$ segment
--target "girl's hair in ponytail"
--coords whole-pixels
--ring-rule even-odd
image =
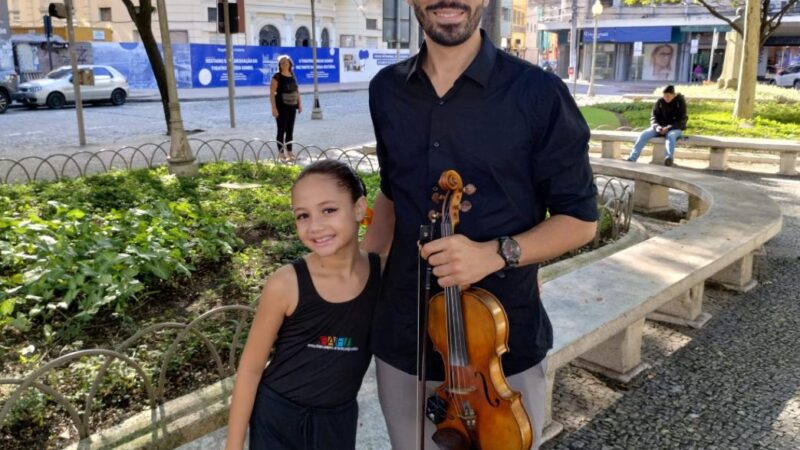
[[[305,167],[301,172],[293,184],[292,189],[302,179],[306,176],[316,174],[325,175],[333,178],[337,183],[341,187],[350,193],[353,202],[356,202],[361,196],[367,197],[367,189],[365,183],[349,165],[337,160],[326,159],[322,159]]]

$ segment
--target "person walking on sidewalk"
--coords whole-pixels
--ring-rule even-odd
[[[302,113],[301,97],[293,70],[293,63],[289,55],[281,55],[278,59],[279,71],[273,76],[270,86],[270,96],[272,107],[272,114],[277,124],[277,139],[279,146],[279,155],[281,162],[294,161],[295,157],[292,151],[292,146],[294,126],[297,113]]]
[[[666,156],[664,162],[664,166],[673,166],[674,152],[677,139],[681,137],[688,121],[686,103],[682,94],[676,94],[674,86],[668,85],[662,92],[662,98],[657,101],[652,110],[650,121],[651,127],[643,131],[637,140],[627,160],[633,162],[637,161],[644,146],[652,138],[661,136],[665,138],[666,144]]]

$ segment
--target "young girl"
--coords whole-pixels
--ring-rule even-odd
[[[293,63],[290,57],[282,54],[278,59],[279,71],[273,77],[270,84],[270,96],[273,116],[276,120],[277,130],[277,139],[279,146],[280,160],[283,162],[294,161],[295,157],[292,152],[293,131],[297,112],[302,114],[302,105],[297,83],[293,70]]]
[[[299,238],[310,251],[307,256],[277,270],[265,283],[239,366],[230,410],[227,449],[242,450],[248,424],[250,428],[250,450],[314,449],[354,449],[358,411],[356,396],[371,358],[368,339],[372,317],[380,283],[381,261],[379,255],[363,253],[358,246],[358,228],[367,213],[366,186],[349,166],[337,161],[323,160],[304,168],[292,187],[292,206]],[[265,368],[273,343],[276,351],[269,365]]]

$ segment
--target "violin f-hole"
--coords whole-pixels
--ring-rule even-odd
[[[475,372],[475,375],[481,380],[483,388],[484,395],[486,399],[487,403],[497,408],[500,404],[500,399],[496,397],[493,401],[490,397],[487,381],[484,376],[482,372]]]

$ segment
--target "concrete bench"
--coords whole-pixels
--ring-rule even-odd
[[[709,170],[728,170],[728,162],[731,150],[744,150],[752,152],[769,153],[777,153],[780,158],[778,174],[793,175],[797,174],[796,162],[800,149],[800,141],[768,139],[706,136],[689,135],[682,138],[678,141],[678,145],[683,147],[710,148]],[[634,143],[641,133],[630,131],[617,131],[593,130],[591,140],[602,142],[602,157],[617,159],[621,157],[621,143]],[[654,138],[647,143],[653,146],[653,164],[662,164],[666,153],[664,138]]]
[[[702,309],[704,284],[708,279],[742,292],[755,286],[752,274],[753,254],[780,231],[783,217],[778,206],[765,194],[735,181],[692,171],[592,158],[594,173],[636,181],[636,191],[645,185],[677,189],[688,193],[691,198],[689,216],[695,218],[669,231],[547,282],[543,290],[543,301],[554,328],[554,346],[548,356],[548,386],[545,440],[558,433],[562,427],[551,420],[552,388],[556,369],[572,362],[625,382],[645,368],[641,360],[642,333],[645,319],[650,318],[688,325],[704,320]]]
[[[736,100],[732,97],[716,96],[685,96],[686,101],[700,101],[723,102],[732,102]],[[623,98],[631,100],[635,102],[642,101],[649,101],[654,102],[662,97],[661,95],[651,94],[623,94]]]

